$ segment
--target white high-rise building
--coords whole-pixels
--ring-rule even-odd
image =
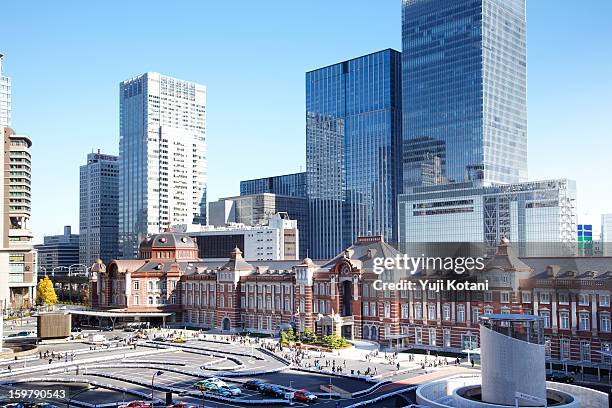
[[[601,232],[600,232],[602,251],[604,256],[612,256],[612,213],[610,214],[602,214],[601,219]]]
[[[0,53],[0,127],[11,127],[11,81],[10,77],[2,76],[3,55],[4,54]]]
[[[206,86],[152,72],[148,72],[122,82],[120,86],[120,138],[119,161],[119,249],[122,257],[134,257],[137,253],[138,244],[149,234],[157,233],[173,225],[206,224],[206,190],[207,172],[206,149]]]

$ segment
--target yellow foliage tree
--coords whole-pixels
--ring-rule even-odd
[[[37,303],[42,304],[46,304],[51,305],[57,303],[57,296],[53,287],[52,281],[46,276],[40,280],[37,286]]]

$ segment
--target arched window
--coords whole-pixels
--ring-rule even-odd
[[[148,298],[148,305],[153,305],[153,298],[154,297],[150,296]]]

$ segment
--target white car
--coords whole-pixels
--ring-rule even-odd
[[[205,380],[208,382],[216,385],[219,387],[227,387],[228,385],[227,383],[220,379],[216,377],[212,377]]]
[[[233,395],[231,396],[238,396],[242,394],[242,392],[240,388],[238,386],[234,385],[227,385],[221,387],[227,390]]]

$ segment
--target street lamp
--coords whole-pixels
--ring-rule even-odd
[[[67,399],[67,408],[70,408],[70,404],[73,399],[77,396],[83,393],[88,391],[97,389],[98,387],[99,386],[95,386],[91,387],[90,384],[87,384],[87,387],[86,387],[82,390],[76,393]]]
[[[163,374],[163,373],[164,372],[159,370],[153,374],[151,381],[151,408],[154,408],[154,380],[156,376],[159,376]]]
[[[86,269],[86,265],[77,263],[78,264],[73,264],[68,267],[68,276],[71,276],[71,272],[73,267],[78,267],[83,269],[84,270]]]

